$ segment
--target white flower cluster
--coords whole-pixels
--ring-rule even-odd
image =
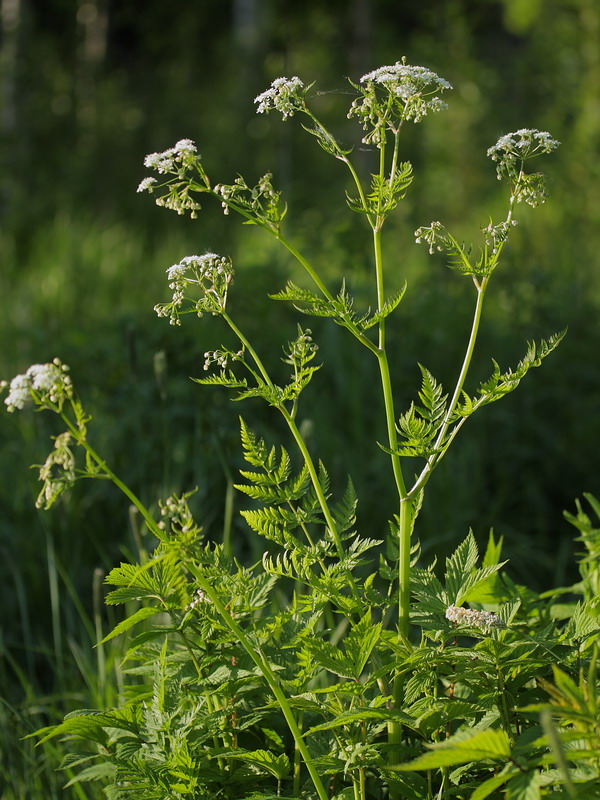
[[[456,625],[464,625],[470,627],[478,628],[485,632],[506,627],[504,623],[498,615],[492,612],[480,611],[450,605],[446,610],[445,615],[448,620]]]
[[[254,102],[258,104],[257,113],[267,113],[273,109],[280,111],[285,119],[292,116],[296,111],[301,110],[304,105],[304,98],[308,89],[300,78],[296,76],[290,78],[282,77],[278,78],[272,82],[271,87],[256,97]]]
[[[546,131],[540,131],[536,129],[520,129],[515,132],[504,135],[498,139],[497,143],[487,150],[487,155],[497,162],[506,161],[525,160],[541,154],[550,153],[559,146],[560,142],[556,140]]]
[[[38,393],[44,399],[54,403],[58,403],[71,392],[71,380],[67,374],[68,366],[64,364],[56,357],[51,363],[31,365],[24,374],[20,374],[14,377],[9,384],[5,381],[0,383],[0,388],[5,389],[8,385],[9,391],[4,401],[9,412],[22,409],[32,397],[32,391]]]
[[[403,119],[419,121],[430,112],[437,112],[446,108],[447,104],[441,100],[437,93],[452,89],[452,85],[447,81],[428,68],[409,65],[402,61],[390,66],[383,66],[363,75],[360,80],[361,84],[371,85],[376,84],[382,86],[401,101],[404,107]]]
[[[446,230],[442,223],[438,221],[434,221],[428,226],[423,226],[417,229],[414,234],[416,243],[426,243],[429,249],[429,253],[432,254],[436,251],[443,251],[446,234]]]
[[[189,167],[194,160],[197,154],[197,149],[195,143],[189,139],[181,139],[172,147],[162,152],[151,153],[146,156],[144,160],[144,165],[148,168],[153,169],[161,174],[177,172],[180,167]],[[138,191],[151,190],[152,185],[146,179],[139,184]]]
[[[393,65],[380,67],[362,76],[360,80],[361,83],[374,82],[384,85],[397,94],[405,98],[422,91],[428,87],[441,90],[451,89],[452,85],[432,71],[425,67],[408,65],[403,62],[397,62]]]
[[[167,269],[169,287],[173,292],[171,302],[157,304],[154,309],[159,317],[170,317],[170,324],[180,325],[179,315],[188,290],[195,288],[200,291],[200,298],[192,302],[194,306],[188,310],[195,311],[200,318],[205,311],[214,315],[222,313],[225,309],[228,288],[233,278],[233,270],[230,260],[210,252],[200,256],[196,255],[184,257],[181,261]]]

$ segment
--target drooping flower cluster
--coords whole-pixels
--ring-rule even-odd
[[[448,620],[457,626],[462,625],[479,629],[486,632],[496,629],[500,629],[505,627],[504,623],[498,615],[492,612],[481,611],[450,605],[446,610],[445,615]]]
[[[271,87],[256,97],[254,102],[258,104],[257,113],[267,113],[273,109],[281,112],[284,119],[292,116],[295,112],[303,109],[305,105],[304,99],[309,88],[303,82],[299,77],[295,76],[291,78],[281,77],[276,79],[272,82]]]
[[[403,122],[408,121],[420,122],[427,114],[444,110],[447,106],[440,96],[443,91],[453,88],[450,83],[425,67],[408,65],[404,60],[393,65],[381,67],[363,75],[360,80],[361,95],[352,103],[348,116],[357,116],[365,129],[370,131],[362,141],[368,144],[373,143],[379,146],[383,143],[387,130],[398,131]]]
[[[54,437],[54,447],[48,456],[45,462],[40,468],[38,476],[43,485],[36,501],[36,507],[48,509],[62,493],[73,485],[76,479],[75,460],[73,453],[70,447],[71,439],[71,434],[67,431]]]
[[[41,405],[47,402],[61,406],[64,399],[72,395],[72,389],[71,380],[68,374],[68,366],[64,364],[57,357],[50,363],[31,365],[24,374],[20,374],[14,377],[9,384],[4,380],[0,385],[1,390],[8,386],[9,390],[4,402],[9,412],[22,409],[30,400],[34,399]]]
[[[178,263],[167,269],[169,287],[173,293],[171,302],[157,304],[154,308],[159,317],[169,317],[172,325],[180,325],[180,314],[195,312],[200,318],[205,312],[217,315],[225,312],[228,288],[233,279],[233,268],[230,260],[212,253],[207,253],[201,256],[194,255],[185,257]],[[183,309],[183,304],[188,299],[189,307]],[[199,297],[194,296],[194,292],[200,295]]]

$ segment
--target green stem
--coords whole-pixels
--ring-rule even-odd
[[[373,227],[373,242],[376,278],[377,304],[378,313],[383,307],[385,302],[382,253],[381,246],[381,228]],[[378,345],[380,350],[385,350],[385,319],[382,319],[378,325],[379,338]]]
[[[398,612],[398,631],[401,639],[407,639],[409,630],[410,596],[410,563],[411,537],[413,521],[413,503],[405,496],[400,502],[399,533],[399,551],[398,574],[399,589]],[[388,723],[388,743],[393,746],[390,752],[389,761],[391,765],[399,763],[398,750],[401,742],[402,726],[400,722],[395,721]],[[394,678],[393,693],[394,707],[398,709],[402,707],[404,680],[403,676],[399,674]],[[394,790],[390,788],[390,799],[395,800],[401,800]]]
[[[443,441],[451,418],[458,402],[469,370],[478,334],[482,313],[486,290],[489,282],[489,276],[484,276],[480,283],[475,282],[477,289],[477,298],[471,330],[465,356],[453,395],[449,405],[441,428],[436,439],[435,447],[438,447]]]
[[[315,466],[306,444],[293,418],[284,406],[278,406],[279,409],[287,423],[290,430],[302,455],[310,476],[319,503],[337,550],[339,558],[343,557],[344,551],[337,527],[332,515],[326,498]]]
[[[426,464],[409,492],[409,497],[414,497],[424,487],[432,472],[446,452],[445,441],[451,419],[456,409],[471,363],[479,330],[486,290],[489,282],[489,276],[484,276],[479,284],[475,278],[474,280],[477,290],[477,298],[470,335],[461,369],[457,381],[453,395],[448,407],[433,447],[435,453],[429,457]]]
[[[313,761],[294,716],[293,712],[276,676],[259,647],[251,642],[244,631],[227,610],[214,590],[201,571],[193,565],[189,565],[189,569],[194,575],[200,587],[206,594],[220,615],[223,621],[246,651],[261,672],[279,704],[296,746],[307,768],[320,800],[328,800],[328,795]]]
[[[336,300],[329,291],[314,269],[302,254],[288,241],[281,235],[281,234],[277,234],[277,239],[298,261],[308,273],[326,299],[332,303]],[[377,355],[377,346],[363,333],[355,326],[341,319],[335,319],[345,328],[362,344],[368,349]]]
[[[223,551],[226,557],[231,558],[233,554],[232,541],[233,518],[234,502],[234,485],[230,478],[228,478],[226,488],[224,510],[223,533]]]
[[[399,497],[401,499],[407,494],[401,464],[400,456],[396,452],[398,447],[393,394],[389,366],[385,344],[385,320],[381,319],[378,326],[379,334],[378,347],[376,353],[380,372],[380,376],[383,393],[388,441],[388,445],[391,452],[391,463]],[[373,228],[373,240],[377,289],[378,312],[382,308],[385,301],[384,293],[383,266],[381,247],[381,233],[380,229]]]
[[[398,574],[399,590],[398,613],[398,627],[401,638],[407,639],[409,630],[410,595],[410,562],[411,538],[413,523],[413,503],[407,498],[403,498],[400,505],[399,528],[399,561]]]
[[[364,210],[367,211],[367,204],[362,184],[353,165],[334,137],[312,112],[307,106],[303,109],[309,117],[326,136],[334,151],[334,156],[346,165],[350,172],[358,192]],[[372,224],[372,219],[368,216],[369,224]]]
[[[302,762],[301,759],[301,754],[296,743],[295,742],[294,752],[293,775],[293,797],[300,797],[300,789],[301,767]],[[298,715],[298,728],[300,732],[302,732],[303,722],[303,713],[301,710]]]
[[[393,394],[391,384],[391,379],[386,349],[386,340],[385,319],[380,319],[378,326],[378,343],[377,356],[383,393],[389,449],[392,451],[391,458],[393,472],[400,500],[406,495],[406,486],[402,471],[400,458],[396,453],[398,447]],[[377,311],[381,311],[385,303],[383,260],[381,242],[381,231],[384,219],[381,213],[381,197],[380,195],[378,213],[375,223],[372,227],[377,299]],[[382,185],[385,173],[385,141],[380,147],[379,172]],[[394,158],[396,157],[398,137],[396,137],[394,153]]]
[[[395,418],[394,403],[388,359],[385,351],[379,350],[377,356],[384,401],[388,443],[389,448],[392,452],[390,455],[394,477],[399,497],[401,501],[407,494],[405,482],[402,469],[400,456],[397,454],[398,444]]]
[[[280,242],[299,262],[310,276],[327,300],[332,301],[334,300],[333,296],[329,291],[314,269],[303,255],[280,233],[276,237]]]
[[[410,601],[410,560],[412,521],[412,503],[406,498],[407,492],[400,457],[397,452],[398,444],[393,395],[389,365],[386,348],[385,319],[381,319],[378,326],[378,349],[377,354],[384,404],[388,439],[392,468],[400,502],[398,535],[399,543],[398,580],[399,584],[398,619],[399,636],[405,640],[408,636]],[[385,301],[383,262],[381,243],[381,229],[385,218],[378,214],[376,222],[372,229],[375,267],[378,311],[383,308]],[[390,764],[398,764],[402,730],[400,722],[394,721],[388,724],[388,742],[391,747],[389,757]],[[400,676],[396,676],[393,689],[394,705],[400,709],[402,701],[403,680]],[[383,145],[380,150],[380,180],[382,184],[385,171],[385,149]],[[400,800],[395,789],[390,787],[390,797],[394,800]],[[397,156],[397,136],[396,139],[392,169],[394,169]]]
[[[397,166],[397,162],[399,149],[399,137],[400,129],[394,132],[394,146],[392,164],[390,169],[389,186],[392,187]]]
[[[267,371],[258,355],[246,337],[233,321],[224,309],[221,313],[226,322],[252,357],[259,371],[265,382],[269,387],[273,388],[273,384]]]
[[[151,532],[161,541],[165,539],[165,534],[160,529],[148,510],[138,497],[116,476],[101,457],[94,450],[85,437],[66,415],[64,412],[60,411],[60,415],[78,443],[83,447],[89,456],[101,469],[104,473],[121,491],[132,503],[138,510],[144,519]]]

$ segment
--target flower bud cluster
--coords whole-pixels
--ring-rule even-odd
[[[239,361],[243,356],[243,349],[235,353],[228,350],[221,350],[207,351],[203,354],[205,359],[203,368],[205,371],[209,370],[212,364],[216,364],[220,369],[225,370],[231,361]]]
[[[292,116],[297,111],[303,110],[305,106],[304,99],[308,89],[300,78],[295,76],[291,78],[281,77],[272,82],[271,87],[256,97],[254,102],[258,104],[257,113],[266,113],[274,109],[281,112],[284,119]]]
[[[506,220],[495,225],[491,222],[485,227],[481,229],[487,246],[492,248],[492,253],[495,255],[498,251],[499,246],[507,240],[511,227],[517,226],[517,221],[513,219],[509,220]]]
[[[429,253],[432,254],[436,251],[442,251],[446,242],[446,230],[442,223],[438,221],[434,221],[428,226],[423,226],[417,229],[414,234],[416,243],[426,243],[429,248]]]
[[[485,632],[506,627],[504,623],[498,615],[492,612],[474,610],[450,605],[446,610],[445,615],[448,620],[456,625],[463,625],[480,629]]]
[[[68,374],[68,366],[64,364],[56,357],[51,363],[31,365],[24,374],[20,374],[14,377],[9,384],[5,381],[0,383],[0,390],[8,386],[9,390],[4,402],[9,412],[23,409],[33,396],[42,405],[46,402],[61,405],[65,398],[72,396],[72,389],[71,380]]]
[[[281,193],[274,189],[272,183],[272,173],[265,173],[254,187],[250,187],[242,176],[237,177],[233,184],[216,184],[213,192],[220,197],[223,210],[226,216],[232,206],[249,214],[258,224],[263,225],[274,231],[278,230],[285,213],[285,207],[281,207]]]
[[[171,302],[156,304],[155,310],[159,317],[169,317],[171,325],[180,325],[179,314],[194,311],[200,317],[206,312],[216,315],[224,312],[226,304],[228,288],[233,279],[233,269],[230,260],[212,253],[207,253],[201,256],[194,255],[185,257],[178,263],[166,269],[170,287],[173,292]],[[195,291],[201,293],[198,299],[188,298],[186,292]],[[190,302],[190,307],[186,309],[181,308],[187,298]]]
[[[202,603],[209,603],[210,600],[206,594],[202,589],[198,589],[195,593],[191,601],[187,607],[187,609],[191,611],[198,605]]]
[[[155,202],[157,206],[166,208],[174,211],[181,216],[190,211],[190,217],[193,219],[197,218],[197,213],[201,208],[200,203],[190,196],[191,187],[183,181],[178,181],[173,184],[171,184],[166,194],[156,197]]]
[[[312,338],[312,331],[309,329],[303,329],[299,327],[299,335],[294,341],[290,342],[286,351],[287,358],[282,359],[284,362],[298,367],[303,365],[310,361],[316,354],[318,350],[318,346],[314,342]]]
[[[198,540],[201,535],[201,529],[196,523],[189,507],[188,500],[196,491],[196,489],[181,496],[174,494],[170,496],[164,501],[159,501],[159,506],[162,519],[157,526],[162,530],[169,530],[171,534],[175,537],[193,542]]]

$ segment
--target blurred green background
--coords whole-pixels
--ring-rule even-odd
[[[231,309],[274,370],[299,317],[292,309],[265,299],[298,270],[261,230],[243,227],[208,199],[198,220],[181,219],[136,192],[145,153],[165,149],[186,136],[196,141],[212,181],[231,182],[240,171],[252,183],[268,169],[290,204],[286,233],[337,288],[344,275],[360,301],[369,304],[370,236],[345,206],[346,175],[294,121],[255,115],[253,98],[281,74],[314,81],[314,108],[344,142],[354,146],[360,170],[368,171],[370,156],[345,114],[351,100],[347,79],[400,59],[429,67],[454,85],[447,111],[405,132],[402,157],[415,164],[415,185],[385,232],[390,290],[408,280],[409,290],[388,331],[397,394],[407,405],[415,395],[419,361],[449,385],[460,365],[472,311],[472,287],[414,244],[413,229],[439,218],[460,238],[473,239],[493,214],[502,214],[505,195],[485,150],[502,134],[525,126],[549,130],[563,145],[539,167],[547,173],[551,200],[538,210],[521,209],[507,259],[494,277],[473,378],[487,378],[492,355],[505,367],[516,365],[528,341],[569,326],[566,342],[516,392],[469,423],[432,483],[418,529],[426,556],[445,551],[472,527],[482,543],[491,525],[503,535],[513,577],[541,589],[568,582],[574,541],[561,513],[586,491],[598,492],[600,293],[600,7],[597,0],[447,0],[397,3],[390,0],[211,0],[174,4],[158,0],[0,0],[0,377],[9,378],[29,365],[59,356],[69,365],[80,394],[94,417],[89,437],[121,477],[151,505],[162,495],[199,486],[195,507],[208,535],[221,536],[229,485],[239,465],[237,415],[241,412],[276,442],[285,435],[274,418],[256,402],[240,408],[217,390],[195,386],[188,377],[201,374],[204,350],[226,343],[226,333],[213,318],[172,328],[151,309],[167,296],[165,269],[185,255],[210,250],[232,256],[237,270]],[[37,750],[17,738],[75,708],[114,702],[117,650],[93,651],[91,646],[108,627],[100,590],[101,574],[136,546],[125,500],[104,483],[80,485],[49,513],[34,510],[38,484],[29,464],[44,462],[57,421],[35,413],[0,414],[0,695],[1,797],[97,797],[63,788],[52,748]],[[361,495],[360,522],[370,536],[381,536],[393,511],[393,490],[385,456],[373,443],[379,436],[374,363],[336,328],[310,321],[325,366],[308,391],[301,414],[305,432],[340,487],[350,471]],[[235,549],[251,557],[257,555],[237,518],[233,527]]]

